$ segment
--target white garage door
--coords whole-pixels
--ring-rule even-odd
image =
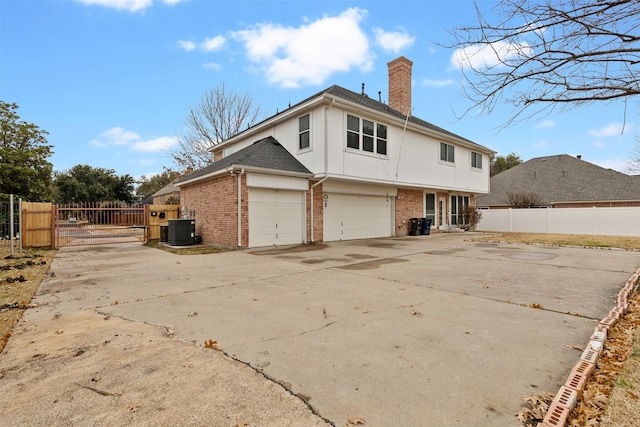
[[[357,195],[333,193],[326,193],[323,207],[324,241],[331,241],[383,237],[388,237],[392,235],[392,198],[383,196]]]
[[[304,242],[304,192],[292,190],[279,190],[259,188],[249,188],[249,247],[255,247],[277,245],[299,244]]]

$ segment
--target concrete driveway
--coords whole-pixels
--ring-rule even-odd
[[[36,300],[40,311],[50,314],[89,310],[174,329],[176,338],[201,344],[208,339],[216,340],[223,351],[279,382],[313,407],[321,416],[342,427],[349,418],[362,417],[368,426],[517,426],[514,415],[522,406],[522,397],[545,391],[555,393],[582,354],[570,346],[584,347],[597,322],[615,305],[615,295],[640,264],[640,255],[635,252],[498,244],[468,241],[469,234],[440,234],[428,236],[353,241],[286,248],[274,248],[205,255],[179,256],[150,248],[131,245],[62,249],[50,270],[56,275],[43,282]]]

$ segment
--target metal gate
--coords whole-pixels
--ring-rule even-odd
[[[148,239],[148,234],[146,205],[127,205],[115,202],[100,202],[96,203],[85,203],[54,206],[55,226],[55,235],[56,247],[68,246],[95,245],[135,242],[146,243]]]

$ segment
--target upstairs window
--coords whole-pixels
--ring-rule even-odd
[[[361,150],[366,152],[387,155],[387,126],[382,124],[377,123],[351,115],[347,115],[347,147],[352,149]]]
[[[301,150],[306,149],[310,147],[310,115],[308,114],[299,118],[299,149]]]
[[[454,146],[449,144],[444,143],[440,143],[440,160],[443,161],[447,162],[454,163],[455,159],[454,158]]]
[[[482,169],[482,154],[477,153],[475,152],[471,152],[471,164],[472,168],[481,169]]]

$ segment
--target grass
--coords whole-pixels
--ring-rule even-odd
[[[548,234],[526,233],[496,233],[496,237],[481,237],[477,240],[492,240],[513,243],[541,244],[565,246],[589,247],[598,248],[618,248],[628,250],[640,250],[640,237],[612,236],[574,235],[570,234]]]
[[[30,249],[20,252],[17,248],[11,258],[9,247],[2,245],[0,250],[0,352],[2,351],[17,320],[21,318],[49,268],[55,254],[55,250],[45,249]]]

